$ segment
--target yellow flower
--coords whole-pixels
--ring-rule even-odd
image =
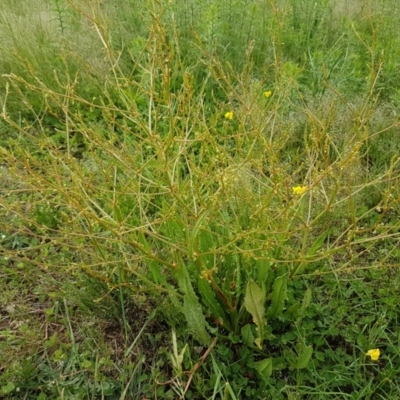
[[[224,117],[227,119],[232,120],[234,115],[233,112],[234,111],[229,111],[225,113]]]
[[[380,355],[380,349],[371,349],[365,354],[370,357],[372,361],[377,361],[379,359]]]
[[[300,195],[304,194],[306,192],[307,188],[308,187],[302,186],[297,186],[292,188],[293,192],[293,194]]]
[[[272,91],[270,90],[266,91],[262,94],[267,98],[268,98],[272,95]]]

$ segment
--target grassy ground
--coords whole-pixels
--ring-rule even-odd
[[[184,1],[99,1],[39,0],[18,2],[4,0],[0,6],[0,335],[0,397],[22,399],[398,399],[400,391],[399,367],[399,218],[400,210],[399,49],[398,28],[400,9],[395,1]]]

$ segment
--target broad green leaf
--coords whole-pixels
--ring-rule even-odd
[[[0,395],[7,395],[14,391],[15,387],[14,383],[10,382],[9,381],[6,385],[1,387],[0,390]]]
[[[196,296],[192,294],[184,294],[183,311],[190,331],[200,343],[205,345],[210,343],[211,338],[206,330],[206,321],[201,307]]]
[[[287,275],[283,275],[275,279],[273,286],[273,288],[271,300],[271,304],[267,312],[267,318],[274,318],[282,313],[284,307],[284,303],[287,298]]]
[[[313,352],[313,348],[312,345],[306,346],[305,344],[301,343],[297,346],[298,350],[298,360],[296,368],[298,369],[302,369],[307,367],[311,358]]]
[[[244,305],[246,309],[253,317],[253,321],[257,327],[258,337],[255,341],[256,345],[261,349],[263,340],[264,332],[264,325],[266,324],[264,303],[265,303],[265,295],[263,291],[257,284],[250,280],[247,285],[246,292],[244,300]]]
[[[178,266],[176,270],[176,275],[181,292],[184,294],[182,311],[185,316],[189,329],[198,341],[203,344],[207,344],[212,340],[206,330],[207,325],[203,311],[192,286],[186,266],[182,260],[178,260]]]
[[[88,360],[87,361],[86,359],[82,361],[81,364],[82,368],[88,369],[89,368],[93,365],[92,361]]]
[[[253,346],[255,342],[255,338],[252,331],[251,326],[252,325],[248,324],[243,327],[242,326],[241,333],[242,339],[244,344],[250,347],[252,347]]]
[[[264,378],[268,378],[271,376],[273,367],[273,359],[271,358],[267,358],[269,359],[265,359],[256,363],[255,364],[256,369],[260,375]]]

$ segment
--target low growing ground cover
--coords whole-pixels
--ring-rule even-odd
[[[62,0],[23,2],[21,7],[9,0],[0,5],[1,28],[0,211],[0,396],[7,398],[58,399],[397,399],[400,393],[398,299],[399,284],[400,147],[398,70],[400,55],[396,32],[400,11],[396,2],[254,1],[115,1],[111,4]]]

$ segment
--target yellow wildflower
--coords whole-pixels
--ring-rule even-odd
[[[377,361],[379,359],[380,355],[380,349],[371,349],[365,354],[370,357],[372,361]]]
[[[262,94],[267,98],[268,98],[272,95],[272,91],[270,90],[266,91]]]
[[[234,115],[233,112],[234,111],[229,111],[225,113],[224,117],[227,119],[232,120]]]
[[[301,195],[305,193],[307,189],[307,187],[305,186],[297,186],[292,188],[293,192],[293,194],[297,195]]]

